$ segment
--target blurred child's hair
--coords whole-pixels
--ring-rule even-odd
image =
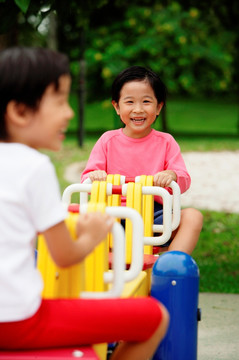
[[[151,70],[141,66],[132,66],[127,68],[118,74],[114,81],[112,85],[112,100],[118,103],[120,98],[120,94],[121,90],[125,83],[132,81],[142,81],[147,80],[151,86],[154,92],[156,98],[159,103],[163,102],[165,105],[166,97],[166,87],[165,85],[156,73]]]
[[[5,115],[7,104],[12,100],[24,104],[33,109],[37,109],[41,99],[48,85],[53,84],[55,85],[55,89],[57,90],[59,85],[59,76],[70,73],[69,66],[69,62],[67,56],[49,49],[43,48],[12,47],[1,51],[0,54],[0,139],[7,139],[7,134],[5,120]]]

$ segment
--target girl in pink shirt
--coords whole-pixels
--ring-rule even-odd
[[[166,95],[166,87],[158,76],[152,71],[140,66],[133,66],[121,72],[116,78],[112,86],[112,104],[124,125],[121,129],[109,131],[103,134],[94,146],[81,179],[83,182],[88,176],[92,181],[99,180],[106,180],[107,174],[120,174],[125,176],[134,177],[140,175],[154,175],[154,186],[168,187],[172,181],[177,182],[183,194],[189,188],[191,181],[181,154],[179,146],[173,137],[169,134],[154,130],[151,126],[155,121],[165,103]],[[202,213],[193,208],[188,208],[181,211],[181,221],[179,226],[173,233],[168,249],[181,251],[191,254],[197,243],[203,223]],[[162,206],[159,199],[155,199],[154,209],[155,213],[154,223],[158,224],[162,223]]]

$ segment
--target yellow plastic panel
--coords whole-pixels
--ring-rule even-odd
[[[143,195],[142,208],[142,216],[144,220],[145,217],[145,195]],[[146,179],[147,179],[146,175],[141,175],[140,178],[140,182],[142,186],[146,186]]]
[[[41,235],[39,235],[38,240],[38,253],[37,266],[42,275],[44,283],[44,288],[42,294],[43,298],[66,298],[77,297],[79,296],[79,292],[85,289],[84,272],[85,274],[84,266],[84,262],[67,268],[61,268],[56,265],[52,259],[46,245],[44,237]],[[66,224],[68,228],[73,239],[76,239],[75,228],[76,220],[79,214],[69,213],[68,217],[66,220]]]
[[[92,184],[91,192],[90,201],[90,202],[94,203],[98,202],[99,190],[100,186],[100,182],[98,181],[94,181]]]
[[[103,280],[103,276],[104,272],[108,270],[108,243],[106,238],[105,241],[103,241],[95,248],[94,253],[94,282],[95,280],[94,286],[94,290],[97,291],[105,291],[107,290],[107,286],[104,282]],[[99,203],[95,205],[95,211],[101,212],[104,213],[105,211],[106,204],[104,203]]]
[[[126,263],[129,264],[131,263],[132,255],[132,224],[130,220],[126,218],[125,227],[126,248]],[[134,195],[135,183],[133,183],[129,182],[127,186],[126,206],[132,208],[134,208]]]
[[[117,194],[112,194],[114,195],[109,195],[107,198],[107,206],[120,206],[121,204],[121,195]],[[113,185],[120,185],[120,180],[121,178],[119,174],[115,174],[115,175],[110,174],[108,175],[107,176],[107,183],[111,183]],[[112,249],[113,245],[113,241],[112,234],[108,234],[108,241],[110,249]],[[121,221],[119,219],[115,219],[119,222]]]
[[[106,344],[95,344],[97,345],[93,345],[93,349],[94,349],[99,358],[99,360],[106,360],[107,356],[107,351],[108,345]]]
[[[148,282],[147,275],[145,271],[141,271],[137,278],[125,284],[122,295],[123,298],[133,297],[142,296],[148,296]]]
[[[65,287],[66,286],[64,282],[67,282],[68,292],[68,297],[78,297],[80,292],[84,290],[85,288],[85,264],[86,263],[82,262],[80,263],[72,266],[66,269],[61,269],[61,274],[63,279],[62,280],[59,286],[59,294],[63,296],[62,291],[61,289]],[[66,220],[66,224],[69,230],[72,239],[76,240],[76,228],[75,230],[77,220],[79,215],[78,213],[70,213],[67,219]],[[64,277],[64,272],[66,272],[67,276],[65,275]]]
[[[134,194],[134,208],[138,213],[142,215],[142,184],[140,183],[135,183]]]
[[[98,201],[96,202],[102,203],[106,203],[107,197],[106,190],[107,192],[107,182],[103,181],[100,182],[99,190]]]

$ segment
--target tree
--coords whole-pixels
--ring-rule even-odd
[[[21,37],[30,26],[38,29],[46,18],[53,26],[47,28],[53,31],[49,39],[54,41],[48,42],[48,46],[54,48],[58,47],[58,49],[68,54],[73,65],[72,69],[74,76],[73,80],[73,85],[76,89],[79,99],[79,113],[78,140],[81,147],[83,144],[83,134],[84,104],[85,82],[85,76],[84,71],[85,67],[84,54],[84,36],[85,30],[88,26],[89,16],[92,10],[101,6],[107,2],[107,0],[86,0],[79,2],[75,0],[71,0],[66,3],[64,0],[49,0],[46,5],[44,1],[30,0],[1,0],[0,9],[0,33],[5,35],[0,42],[0,48],[2,48],[13,45],[21,44]],[[47,37],[41,39],[39,32],[35,31],[34,45],[47,45]],[[50,17],[54,12],[58,17]],[[26,37],[23,42],[27,46]],[[29,30],[28,34],[33,34]]]
[[[50,0],[46,3],[42,0],[1,0],[0,7],[0,33],[8,32],[7,43],[40,44],[58,48],[69,55],[73,77],[73,88],[78,92],[80,109],[79,133],[78,137],[81,146],[83,142],[83,115],[85,91],[85,84],[87,84],[88,101],[108,98],[112,81],[121,69],[133,64],[141,64],[152,68],[159,73],[167,85],[170,94],[176,95],[207,96],[214,94],[225,95],[236,90],[239,94],[238,86],[239,74],[238,66],[239,58],[239,46],[238,2],[233,0],[229,3],[224,0],[201,1],[189,0],[182,2],[163,0],[133,0],[129,3],[125,0],[69,0],[66,4],[64,0]],[[38,30],[45,25],[48,29],[52,29],[53,36],[42,36],[40,31],[30,31],[33,27]],[[85,69],[87,69],[87,76],[85,81]]]
[[[160,74],[167,84],[170,94],[188,94],[194,96],[217,94],[226,94],[233,86],[233,75],[235,70],[232,66],[235,36],[233,32],[224,30],[215,15],[205,19],[204,14],[195,7],[184,9],[176,1],[165,7],[156,3],[152,8],[144,6],[135,7],[130,5],[124,13],[120,13],[117,19],[107,23],[104,21],[95,23],[93,18],[88,34],[86,56],[89,72],[88,76],[90,88],[96,87],[95,79],[97,80],[99,92],[104,96],[108,93],[110,84],[117,73],[124,68],[132,64],[138,64],[150,67]],[[102,19],[103,12],[107,12],[109,4],[95,12],[95,18]]]

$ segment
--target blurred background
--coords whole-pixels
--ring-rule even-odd
[[[77,137],[79,145],[82,146],[86,137],[97,138],[103,131],[121,126],[119,120],[114,114],[110,101],[110,92],[112,81],[121,70],[131,65],[142,65],[151,68],[158,73],[168,88],[168,103],[155,127],[159,130],[171,132],[175,136],[229,136],[239,138],[238,106],[239,90],[238,84],[239,76],[239,8],[238,1],[216,0],[206,1],[187,0],[183,1],[147,0],[67,0],[50,0],[46,1],[32,0],[0,0],[0,49],[14,45],[44,46],[64,52],[70,57],[73,81],[71,103],[75,111],[75,117],[69,128],[69,134]]]
[[[239,213],[232,208],[225,212],[211,196],[219,182],[226,184],[222,192],[226,201],[228,191],[232,195],[234,202],[239,200],[232,178],[239,179],[239,163],[235,166],[224,158],[225,152],[228,156],[232,153],[237,159],[239,152],[239,115],[238,110],[239,88],[239,0],[185,0],[181,1],[153,0],[0,0],[0,49],[16,45],[49,47],[63,52],[69,55],[73,82],[70,100],[76,114],[70,124],[67,136],[61,151],[56,153],[46,152],[54,163],[62,191],[70,182],[66,176],[66,170],[76,163],[78,171],[82,170],[95,142],[104,131],[120,127],[120,122],[111,105],[111,84],[117,74],[129,65],[142,65],[151,68],[158,73],[167,86],[168,92],[167,103],[154,125],[156,129],[169,132],[175,137],[183,153],[193,154],[197,152],[199,160],[212,153],[219,152],[220,159],[218,166],[210,160],[210,175],[202,170],[201,163],[197,163],[193,156],[189,167],[195,164],[198,171],[195,180],[199,181],[199,189],[204,192],[204,186],[209,185],[207,180],[217,170],[219,174],[208,193],[213,210],[201,207],[204,218],[204,224],[198,244],[193,255],[200,269],[200,291],[209,292],[239,293]]]

